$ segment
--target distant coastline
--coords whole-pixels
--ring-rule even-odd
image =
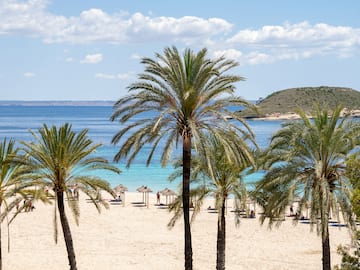
[[[79,100],[81,101],[63,100],[59,101],[57,100],[51,101],[53,100],[43,101],[35,101],[9,100],[0,100],[0,106],[113,106],[115,102],[115,101],[102,100],[98,101],[94,100],[85,101]]]
[[[254,117],[250,118],[253,120],[272,120],[270,121],[277,120],[293,120],[300,119],[300,116],[297,114],[293,112],[288,112],[290,113],[275,113],[267,114],[264,116],[258,117]],[[340,116],[343,117],[346,115],[353,118],[360,118],[360,110],[353,110],[343,109]],[[312,118],[312,116],[308,114],[307,116],[310,118]]]

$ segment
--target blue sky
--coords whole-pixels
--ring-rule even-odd
[[[204,47],[208,48],[209,58],[223,55],[241,63],[233,72],[247,79],[237,84],[236,94],[250,100],[265,97],[275,91],[293,87],[314,86],[342,86],[360,90],[360,21],[359,16],[360,0],[304,0],[300,1],[280,0],[254,0],[250,1],[230,0],[192,0],[173,1],[167,0],[102,0],[57,1],[35,0],[0,0],[0,100],[115,100],[127,94],[127,86],[136,80],[136,75],[142,71],[141,57],[154,57],[155,53],[161,53],[165,47],[176,45],[179,49],[190,48],[197,51]]]

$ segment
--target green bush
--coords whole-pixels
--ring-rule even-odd
[[[336,265],[333,270],[359,270],[360,268],[360,244],[359,237],[360,235],[358,230],[357,235],[357,240],[355,246],[355,248],[352,255],[350,248],[346,247],[340,245],[337,250],[338,254],[342,255],[342,258],[341,265]]]

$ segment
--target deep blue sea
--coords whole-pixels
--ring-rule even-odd
[[[0,106],[0,142],[5,137],[14,139],[18,141],[28,141],[32,139],[29,129],[36,131],[45,123],[48,125],[55,125],[59,126],[67,122],[72,124],[73,130],[78,131],[88,128],[88,135],[94,142],[103,144],[98,150],[97,155],[105,158],[112,162],[115,155],[119,147],[111,144],[111,139],[121,128],[120,124],[109,120],[112,113],[112,106],[23,106],[13,105],[11,106]],[[114,164],[119,167],[122,171],[121,175],[105,172],[99,172],[103,178],[107,180],[113,187],[121,183],[128,187],[129,191],[135,191],[140,185],[146,185],[154,191],[160,190],[166,187],[177,189],[180,181],[169,183],[167,178],[174,170],[170,163],[166,168],[161,168],[160,164],[155,159],[149,167],[146,167],[146,160],[149,148],[145,148],[127,170],[124,160]],[[266,147],[272,134],[281,127],[281,121],[269,121],[249,120],[248,122],[256,136],[256,141],[261,148]],[[262,175],[261,172],[246,176],[246,181],[250,183],[259,179]]]

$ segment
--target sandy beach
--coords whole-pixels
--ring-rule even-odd
[[[80,226],[76,226],[71,213],[67,212],[72,231],[78,268],[82,270],[113,270],[124,269],[128,270],[151,269],[156,270],[161,269],[174,270],[183,269],[183,226],[182,219],[171,231],[166,227],[171,215],[166,209],[161,209],[155,205],[156,198],[155,194],[150,194],[150,203],[149,208],[133,204],[142,201],[142,194],[127,192],[125,208],[121,205],[110,205],[110,209],[104,210],[99,214],[93,205],[87,202],[84,196],[80,196],[81,210]],[[315,231],[310,233],[310,225],[301,223],[294,227],[291,217],[287,217],[280,227],[269,230],[266,224],[261,226],[257,215],[256,219],[243,218],[239,227],[235,227],[233,215],[230,202],[227,217],[227,234],[226,269],[230,270],[249,269],[322,269],[321,258],[321,238],[317,236]],[[7,235],[5,222],[2,226],[3,254],[3,269],[20,270],[24,269],[31,270],[45,269],[60,270],[69,269],[66,250],[60,225],[58,245],[53,242],[53,221],[54,205],[45,205],[36,202],[36,208],[33,212],[21,213],[10,227],[11,245],[11,252],[7,253]],[[203,209],[192,226],[194,269],[200,270],[207,269],[215,269],[216,253],[216,243],[217,213],[210,213],[206,208],[213,203],[210,199],[204,205]],[[347,229],[330,226],[330,237],[332,265],[339,263],[341,258],[336,252],[336,248],[339,244],[350,245],[350,238]],[[161,197],[163,203],[166,197]]]

